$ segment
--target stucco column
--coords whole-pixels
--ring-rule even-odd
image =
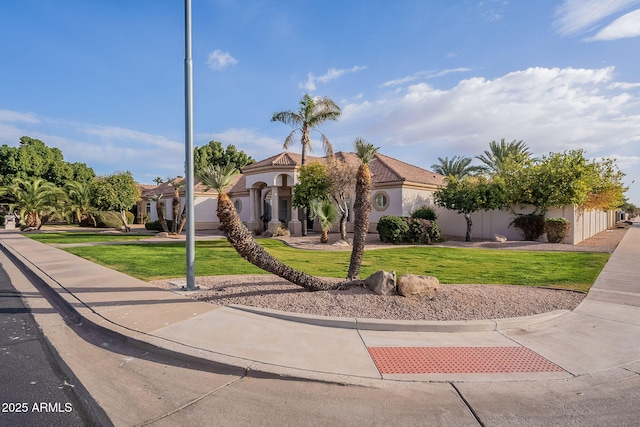
[[[255,209],[256,197],[255,192],[256,194],[256,189],[254,188],[250,188],[249,191],[249,221],[252,225],[256,220]]]
[[[269,223],[269,231],[274,229],[281,225],[281,224],[278,218],[279,214],[279,207],[278,186],[271,186],[271,220]]]
[[[256,217],[256,206],[257,196],[256,198],[257,188],[250,188],[249,191],[249,207],[248,205],[249,212],[248,229],[252,230],[256,229],[259,225],[258,215]]]
[[[302,224],[300,220],[298,219],[300,215],[300,210],[296,208],[292,208],[292,212],[290,221],[289,222],[289,230],[292,236],[293,235],[301,235],[302,233]]]

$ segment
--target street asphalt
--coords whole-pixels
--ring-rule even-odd
[[[623,238],[583,302],[574,311],[561,311],[523,318],[458,322],[412,322],[306,316],[237,306],[220,307],[186,298],[183,293],[164,290],[10,231],[0,232],[0,262],[14,286],[23,294],[33,313],[45,305],[55,307],[57,319],[51,311],[34,315],[45,335],[115,425],[180,425],[189,420],[198,425],[310,425],[378,425],[404,417],[402,425],[638,425],[640,421],[640,280],[637,266],[640,261],[640,224],[633,224]],[[142,361],[138,373],[147,372],[147,361],[162,363],[173,382],[156,383],[126,372],[138,389],[157,387],[158,396],[187,381],[191,395],[153,405],[143,404],[153,393],[141,397],[131,390],[111,390],[105,383],[117,384],[123,369],[109,369],[107,361],[101,377],[79,363],[83,355],[106,350],[117,359]],[[271,418],[244,418],[232,410],[239,400],[251,399],[251,407],[259,406]],[[344,407],[317,390],[337,384],[352,386]],[[390,410],[371,419],[363,415],[363,408],[381,407],[395,399],[402,412]],[[222,395],[222,388],[227,393],[215,412],[203,402]],[[83,342],[59,349],[55,340],[72,342],[75,333]],[[284,398],[292,400],[286,411],[274,411]],[[330,389],[333,397],[348,394],[344,387]],[[308,398],[327,410],[319,414],[308,402]],[[211,413],[221,416],[213,421]],[[34,297],[42,292],[47,298]],[[408,408],[421,407],[414,413]]]

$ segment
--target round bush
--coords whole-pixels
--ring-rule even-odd
[[[145,223],[145,229],[147,230],[163,232],[164,231],[161,224],[159,220],[155,220],[157,221],[152,221]],[[166,220],[167,226],[167,227],[170,231],[172,228],[172,220]]]
[[[389,215],[385,215],[380,218],[376,227],[381,241],[386,243],[399,244],[404,242],[409,232],[409,226],[407,220],[407,218],[403,217]]]
[[[433,209],[429,207],[423,206],[414,211],[411,215],[412,218],[418,218],[427,220],[431,221],[435,221],[437,219],[437,215]]]
[[[569,230],[571,224],[566,218],[562,217],[556,218],[549,218],[545,219],[544,224],[544,230],[547,235],[547,239],[549,243],[561,243],[566,236]]]
[[[544,216],[535,214],[529,214],[525,215],[519,215],[509,224],[521,230],[526,241],[534,241],[544,234]]]

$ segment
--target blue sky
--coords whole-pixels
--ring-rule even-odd
[[[321,126],[337,150],[349,150],[355,137],[362,137],[380,147],[380,152],[427,169],[443,156],[483,154],[491,140],[524,140],[536,156],[583,147],[588,157],[614,157],[625,174],[629,200],[640,206],[640,0],[462,0],[398,1],[374,0],[324,1],[300,0],[193,0],[194,117],[196,146],[214,139],[238,147],[258,160],[279,153],[290,127],[269,121],[273,112],[297,108],[304,93],[330,97],[344,109],[340,121]],[[152,0],[3,0],[0,11],[0,144],[17,145],[21,135],[31,136],[62,150],[66,160],[84,162],[101,174],[130,169],[139,183],[184,174],[184,1]],[[312,142],[319,155],[322,149],[316,133]],[[299,153],[299,144],[289,149]]]

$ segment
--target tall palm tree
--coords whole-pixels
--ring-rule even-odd
[[[523,140],[518,141],[514,140],[508,143],[507,143],[503,137],[499,143],[495,141],[491,141],[489,145],[489,150],[485,150],[483,155],[477,156],[475,157],[485,165],[481,166],[481,170],[491,175],[500,175],[503,170],[503,164],[509,157],[519,163],[527,160],[531,158],[531,154],[528,147]]]
[[[58,201],[65,196],[63,191],[51,183],[41,178],[29,179],[14,178],[12,184],[0,190],[2,192],[7,193],[13,198],[14,202],[9,205],[10,210],[18,209],[21,221],[27,227],[40,229],[42,223],[41,218],[43,214],[47,214],[54,210]]]
[[[341,109],[333,100],[328,97],[318,97],[312,98],[309,94],[305,94],[299,104],[299,108],[296,112],[291,110],[274,113],[271,119],[272,122],[281,122],[294,128],[285,140],[283,147],[286,151],[294,141],[295,134],[299,131],[301,134],[301,164],[306,165],[306,150],[313,151],[310,139],[310,131],[315,130],[320,133],[324,151],[329,154],[333,153],[333,148],[327,137],[315,128],[326,121],[331,120],[337,120],[341,113]],[[302,235],[307,236],[306,209],[301,209],[302,221]]]
[[[88,183],[84,183],[76,181],[71,181],[66,183],[65,188],[69,203],[69,208],[74,214],[79,224],[86,218],[92,219],[95,227],[95,219],[92,214],[93,208],[91,203],[92,199],[91,185]]]
[[[431,167],[435,172],[445,176],[453,176],[458,179],[461,179],[476,172],[481,169],[481,167],[475,166],[469,166],[473,159],[465,156],[455,156],[451,159],[444,157],[445,158],[438,157],[439,163],[433,164]]]
[[[360,138],[356,138],[354,142],[354,147],[357,157],[361,160],[356,179],[356,193],[353,207],[354,215],[354,234],[352,251],[347,280],[357,280],[359,276],[361,264],[363,259],[365,242],[369,224],[369,219],[371,211],[371,176],[369,165],[379,148],[368,142]]]
[[[338,218],[338,212],[335,203],[329,200],[325,199],[323,200],[314,200],[310,205],[310,215],[312,219],[318,220],[322,231],[320,242],[322,243],[328,243],[328,233],[337,220]]]
[[[207,187],[214,189],[218,192],[217,215],[221,224],[221,229],[234,249],[245,259],[260,268],[285,279],[308,290],[313,291],[332,289],[338,286],[294,269],[286,265],[274,257],[255,241],[252,234],[242,222],[232,202],[225,191],[239,172],[232,163],[223,167],[216,165],[204,169],[199,176],[200,181]]]
[[[313,98],[309,95],[305,94],[299,104],[300,106],[296,112],[291,110],[274,113],[271,120],[273,122],[281,122],[295,128],[287,137],[283,145],[283,149],[288,149],[290,145],[294,142],[294,137],[297,132],[301,133],[302,156],[301,163],[306,165],[306,154],[307,150],[312,151],[310,136],[310,132],[326,121],[331,120],[337,120],[341,113],[341,109],[334,101],[327,97],[317,97]],[[332,145],[328,139],[322,132],[318,131],[321,135],[321,139],[325,152],[332,152]]]
[[[162,228],[164,232],[169,233],[169,231],[164,213],[164,206],[161,200],[164,194],[160,193],[157,193],[149,196],[149,200],[155,202],[157,216]]]

